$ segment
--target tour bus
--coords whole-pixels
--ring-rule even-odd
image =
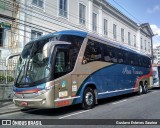
[[[160,65],[158,64],[153,64],[152,67],[153,81],[153,87],[160,87]]]
[[[124,94],[136,92],[140,94],[147,93],[150,86],[150,78],[152,74],[150,58],[135,51],[121,45],[117,42],[115,42],[96,36],[96,35],[80,31],[72,30],[63,31],[52,33],[41,37],[26,44],[20,56],[17,68],[16,77],[15,83],[13,88],[14,92],[14,96],[13,101],[15,105],[24,107],[39,108],[55,108],[62,107],[75,104],[81,104],[84,109],[89,109],[93,108],[95,104],[97,104],[98,99],[106,98]]]

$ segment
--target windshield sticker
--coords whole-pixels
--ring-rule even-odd
[[[78,83],[75,81],[72,82],[74,85]]]
[[[72,85],[72,92],[77,91],[77,85]]]
[[[63,89],[64,88],[66,87],[66,81],[62,81],[62,85],[61,83]]]

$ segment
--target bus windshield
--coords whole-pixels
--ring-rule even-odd
[[[39,84],[44,83],[52,79],[52,80],[57,78],[68,73],[73,70],[75,62],[79,52],[81,44],[82,44],[84,38],[79,37],[75,36],[66,35],[62,35],[55,38],[44,40],[40,40],[30,43],[29,43],[25,46],[19,59],[16,75],[16,81],[15,86],[19,87],[23,87],[32,86]],[[68,44],[66,43],[64,42],[68,42]],[[61,62],[64,61],[63,63]]]
[[[19,59],[17,74],[17,79],[16,83],[21,85],[26,84],[34,83],[35,82],[43,79],[49,77],[50,72],[49,67],[50,69],[49,56],[49,52],[50,50],[48,49],[49,45],[47,42],[34,42],[36,43],[29,44],[25,46]]]

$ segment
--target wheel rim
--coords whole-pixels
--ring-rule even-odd
[[[141,94],[142,92],[142,86],[140,84],[139,91]]]
[[[145,92],[147,93],[148,92],[148,88],[146,84],[144,87]]]
[[[85,99],[87,104],[88,105],[92,105],[93,103],[93,98],[94,98],[92,93],[90,92],[86,93]]]

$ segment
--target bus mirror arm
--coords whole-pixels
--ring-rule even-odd
[[[5,64],[6,68],[8,65],[8,60],[13,58],[17,56],[20,56],[21,53],[16,53],[18,54],[13,54],[6,57]]]
[[[5,64],[6,69],[5,71],[6,81],[6,85],[7,83],[7,76],[8,64],[9,59],[14,58],[12,57],[20,56],[20,53],[16,53],[18,54],[13,54],[6,57]]]

